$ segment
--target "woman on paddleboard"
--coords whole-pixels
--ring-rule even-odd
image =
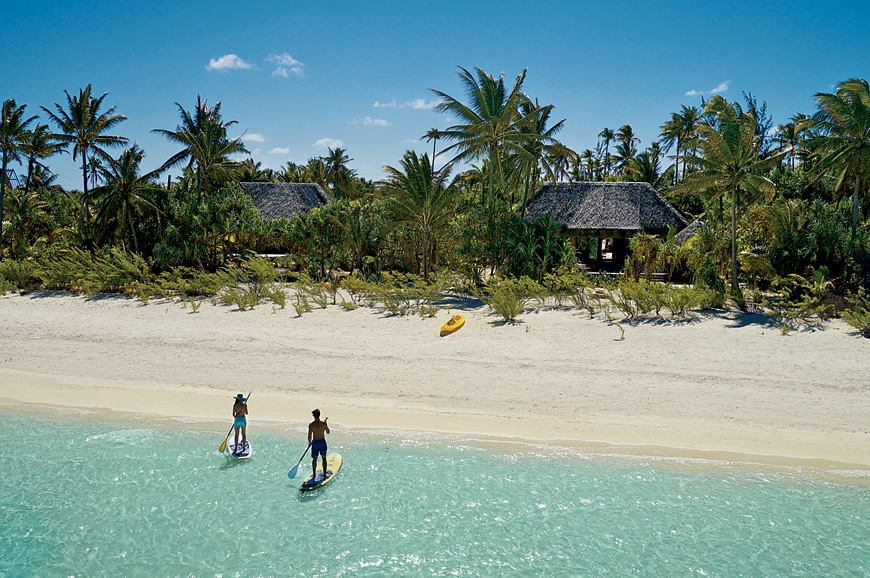
[[[235,453],[240,454],[244,453],[247,444],[246,437],[246,416],[248,413],[246,402],[246,398],[240,393],[235,396],[235,401],[232,412],[234,419],[235,441]],[[242,442],[239,446],[239,434],[241,430]]]
[[[320,409],[316,409],[311,412],[315,420],[309,424],[308,433],[308,442],[311,446],[312,466],[312,480],[316,480],[317,460],[318,455],[322,455],[322,463],[325,480],[327,476],[327,460],[326,456],[327,450],[327,444],[324,436],[330,432],[327,422],[328,416],[322,421],[320,421]]]

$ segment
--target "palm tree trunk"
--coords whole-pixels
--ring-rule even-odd
[[[739,294],[738,271],[737,251],[736,232],[736,191],[732,191],[731,208],[731,241],[732,263],[732,289],[735,295]]]
[[[424,230],[423,237],[423,273],[424,281],[428,281],[429,252],[429,242],[428,235]]]
[[[28,194],[32,177],[33,168],[35,160],[33,157],[30,157],[28,161],[28,166],[27,177],[25,183],[25,194]]]
[[[487,205],[491,205],[494,198],[493,183],[494,185],[494,178],[497,174],[496,171],[497,169],[496,164],[498,161],[497,152],[494,147],[490,147],[489,158],[489,172],[488,179],[489,180]]]
[[[437,145],[437,137],[433,138],[433,150],[432,161],[431,165],[433,174],[435,171],[436,147]]]
[[[521,212],[521,218],[524,218],[525,216],[530,191],[531,173],[528,173],[526,180],[526,184]]]
[[[133,223],[132,219],[130,219],[128,214],[128,223],[130,227],[134,243],[134,250],[136,254],[139,254],[139,249],[137,237]]]
[[[7,171],[7,155],[5,150],[2,155],[2,173],[0,173],[0,240],[2,240],[3,204],[4,206],[4,201]]]
[[[90,218],[89,205],[87,200],[88,194],[87,164],[87,149],[83,147],[82,152],[83,185],[83,195],[84,199],[83,203],[84,217],[86,223],[90,224]]]
[[[858,222],[858,218],[860,182],[860,176],[856,175],[853,198],[852,232],[852,238],[854,239],[857,229]]]

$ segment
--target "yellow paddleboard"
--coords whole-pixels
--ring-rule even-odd
[[[454,315],[444,324],[442,326],[440,330],[440,334],[442,337],[450,334],[458,330],[464,325],[465,321],[465,317],[462,315]]]
[[[300,491],[308,491],[323,487],[334,479],[338,473],[342,465],[342,458],[339,454],[335,453],[327,455],[327,476],[324,480],[324,474],[322,468],[322,459],[318,459],[318,464],[319,468],[316,473],[316,478],[309,478],[300,485]]]

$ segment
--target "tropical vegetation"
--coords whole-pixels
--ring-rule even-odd
[[[662,123],[659,140],[642,144],[631,125],[602,129],[596,142],[578,152],[558,139],[567,120],[552,121],[555,107],[525,93],[526,70],[510,82],[481,69],[458,69],[459,91],[433,90],[440,100],[435,109],[456,119],[454,126],[422,134],[433,151],[408,151],[375,183],[357,175],[347,150],[337,147],[307,161],[269,170],[250,158],[242,137],[229,136],[236,121],[224,118],[221,106],[197,95],[190,109],[176,102],[179,119],[175,129],[153,129],[180,149],[151,172],[144,169],[145,150],[116,133],[126,117],[88,85],[43,111],[46,123],[11,97],[0,108],[0,288],[125,292],[146,302],[155,295],[193,302],[208,297],[246,309],[266,299],[284,308],[287,287],[297,314],[341,300],[346,309],[379,302],[388,312],[429,314],[444,291],[477,297],[510,322],[532,303],[578,307],[594,315],[685,315],[694,308],[732,306],[770,312],[789,322],[840,317],[870,335],[870,93],[866,79],[847,79],[830,92],[814,94],[816,108],[775,126],[765,103],[748,93],[738,102],[718,96],[694,106],[683,105]],[[581,266],[598,239],[568,239],[552,220],[527,221],[525,210],[543,184],[557,181],[638,181],[650,183],[694,224],[694,234],[683,240],[640,233],[631,242],[622,278],[589,275]],[[241,182],[317,183],[333,197],[331,203],[289,219],[263,220]],[[81,165],[82,190],[62,189],[50,168],[53,156],[67,152]],[[14,166],[24,178],[14,181]]]

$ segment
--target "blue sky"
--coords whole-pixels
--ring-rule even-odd
[[[850,77],[870,78],[870,2],[585,2],[386,2],[343,2],[151,0],[147,2],[29,0],[4,6],[5,25],[0,33],[0,99],[13,97],[35,114],[89,83],[129,119],[115,131],[139,143],[146,151],[146,168],[155,168],[178,149],[150,131],[155,128],[175,129],[178,117],[175,101],[190,110],[199,92],[211,102],[222,100],[225,118],[238,120],[238,132],[247,131],[254,158],[271,168],[326,153],[324,145],[342,143],[362,177],[379,179],[384,165],[397,165],[405,149],[432,150],[420,137],[432,127],[445,128],[449,121],[432,110],[433,88],[461,97],[456,66],[478,67],[511,81],[527,67],[526,93],[554,106],[554,119],[567,119],[560,140],[577,151],[594,147],[600,129],[631,124],[645,148],[657,137],[662,123],[683,104],[700,104],[698,93],[715,91],[734,101],[745,90],[766,101],[776,124],[797,112],[813,112],[812,95]],[[81,188],[80,174],[69,155],[49,160],[64,186]]]

